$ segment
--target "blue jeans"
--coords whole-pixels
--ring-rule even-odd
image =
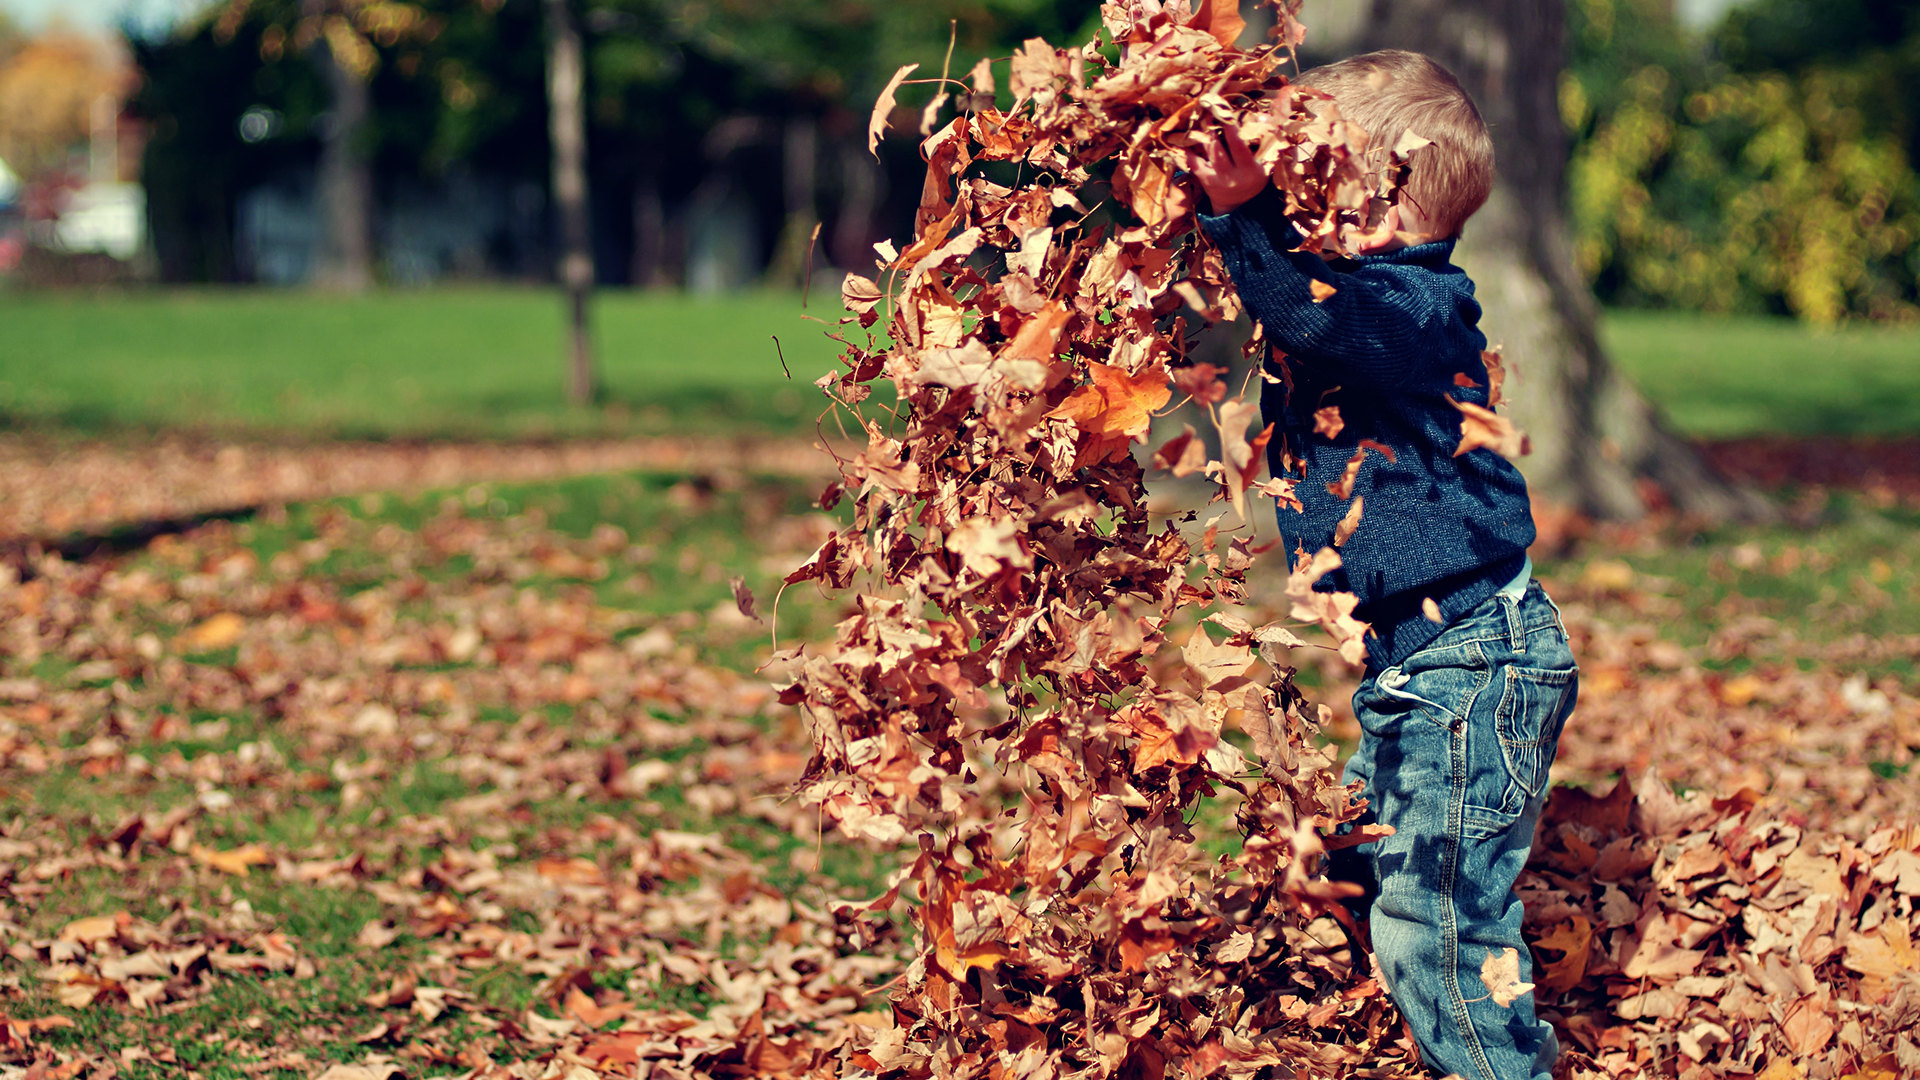
[[[1397,830],[1385,840],[1335,853],[1330,872],[1369,887],[1371,941],[1391,996],[1408,1022],[1430,1066],[1474,1080],[1549,1079],[1559,1048],[1551,1026],[1537,1018],[1531,992],[1505,1008],[1492,1002],[1479,974],[1488,955],[1516,949],[1523,981],[1531,981],[1531,958],[1521,933],[1523,908],[1512,887],[1528,856],[1561,730],[1577,698],[1577,670],[1558,611],[1535,580],[1520,599],[1496,594],[1398,666],[1368,675],[1352,700],[1364,736],[1343,777],[1363,783],[1370,806],[1366,818]]]

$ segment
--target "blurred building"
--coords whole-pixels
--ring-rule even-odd
[[[124,116],[121,96],[115,92],[98,96],[90,109],[87,182],[68,193],[54,220],[53,240],[61,251],[103,253],[122,260],[132,259],[146,243],[145,191],[137,181],[139,125]]]

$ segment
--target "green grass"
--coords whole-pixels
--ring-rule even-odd
[[[1783,318],[1706,316],[1688,313],[1619,311],[1607,315],[1602,335],[1617,364],[1661,407],[1681,432],[1695,437],[1720,438],[1759,435],[1896,435],[1920,433],[1920,327],[1856,326],[1823,332]]]
[[[808,432],[825,402],[810,381],[835,366],[836,347],[820,324],[802,319],[797,295],[766,292],[708,299],[670,293],[602,292],[595,306],[598,359],[607,386],[603,403],[590,409],[567,406],[562,393],[563,307],[550,289],[474,288],[384,292],[358,298],[262,290],[186,290],[107,293],[0,293],[0,424],[90,435],[167,430],[282,438],[530,437],[661,432]],[[1759,434],[1898,434],[1920,432],[1920,329],[1861,326],[1823,333],[1783,319],[1616,311],[1607,315],[1604,337],[1618,362],[1687,434],[1709,438]],[[811,313],[829,321],[841,314],[829,282],[817,281]],[[777,333],[794,379],[785,378],[771,337]]]
[[[596,346],[606,394],[598,408],[576,408],[564,403],[562,303],[552,291],[501,287],[333,296],[299,292],[198,290],[109,293],[0,293],[0,421],[90,434],[163,429],[303,437],[528,437],[658,431],[810,429],[825,400],[809,382],[833,366],[836,349],[819,323],[802,320],[798,294],[746,294],[724,298],[626,292],[603,292],[595,304]],[[832,320],[839,306],[816,292],[813,313]],[[778,335],[794,379],[785,377],[771,336]]]
[[[1543,558],[1537,569],[1559,596],[1582,596],[1622,621],[1655,621],[1663,638],[1699,651],[1703,667],[1742,672],[1758,664],[1809,666],[1818,662],[1876,678],[1891,675],[1912,686],[1917,673],[1914,658],[1892,648],[1877,656],[1866,646],[1913,632],[1920,624],[1920,512],[1896,506],[1881,509],[1853,495],[1828,495],[1774,526],[1727,525],[1696,532],[1683,528],[1619,550],[1591,544],[1570,558]],[[1624,563],[1636,573],[1631,589],[1614,593],[1589,587],[1594,563]],[[1722,632],[1740,622],[1751,626],[1755,619],[1771,621],[1775,629],[1736,649],[1721,639]],[[1822,647],[1850,644],[1862,655],[1839,659],[1821,654]]]

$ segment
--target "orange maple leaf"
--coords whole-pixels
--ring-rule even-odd
[[[1238,5],[1224,0],[1202,0],[1189,25],[1207,31],[1223,46],[1232,46],[1246,28],[1246,22],[1239,14]]]
[[[1145,433],[1153,412],[1170,401],[1171,390],[1165,369],[1156,364],[1144,368],[1137,374],[1130,374],[1121,368],[1096,362],[1088,362],[1091,383],[1077,388],[1048,415],[1054,418],[1067,419],[1089,434],[1133,436]]]

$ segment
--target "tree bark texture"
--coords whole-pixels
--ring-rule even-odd
[[[317,177],[317,199],[321,220],[320,243],[312,280],[319,288],[348,292],[363,292],[373,284],[373,177],[366,145],[366,130],[371,111],[371,85],[336,57],[324,34],[311,47],[311,60],[318,68],[331,97],[330,117],[321,131],[322,145]]]
[[[1564,12],[1559,0],[1374,0],[1365,38],[1366,48],[1405,48],[1429,54],[1455,73],[1479,106],[1495,140],[1498,176],[1492,197],[1465,228],[1455,261],[1473,277],[1484,312],[1481,326],[1492,344],[1503,347],[1512,376],[1505,385],[1516,421],[1532,438],[1533,454],[1519,462],[1538,498],[1603,518],[1632,520],[1663,499],[1680,512],[1717,520],[1769,516],[1768,504],[1755,493],[1734,487],[1713,472],[1689,444],[1665,429],[1655,409],[1612,367],[1598,337],[1598,306],[1577,268],[1563,199],[1569,144],[1557,107],[1558,81],[1564,62]]]
[[[579,27],[568,0],[546,0],[549,53],[548,74],[550,142],[552,158],[552,192],[562,239],[558,271],[568,299],[571,350],[567,384],[568,398],[581,406],[593,402],[597,392],[589,329],[589,301],[594,279],[587,184],[584,103],[584,49]]]
[[[818,220],[816,202],[818,143],[818,124],[812,115],[795,115],[785,122],[782,139],[784,224],[767,276],[769,284],[787,287],[802,286]]]

